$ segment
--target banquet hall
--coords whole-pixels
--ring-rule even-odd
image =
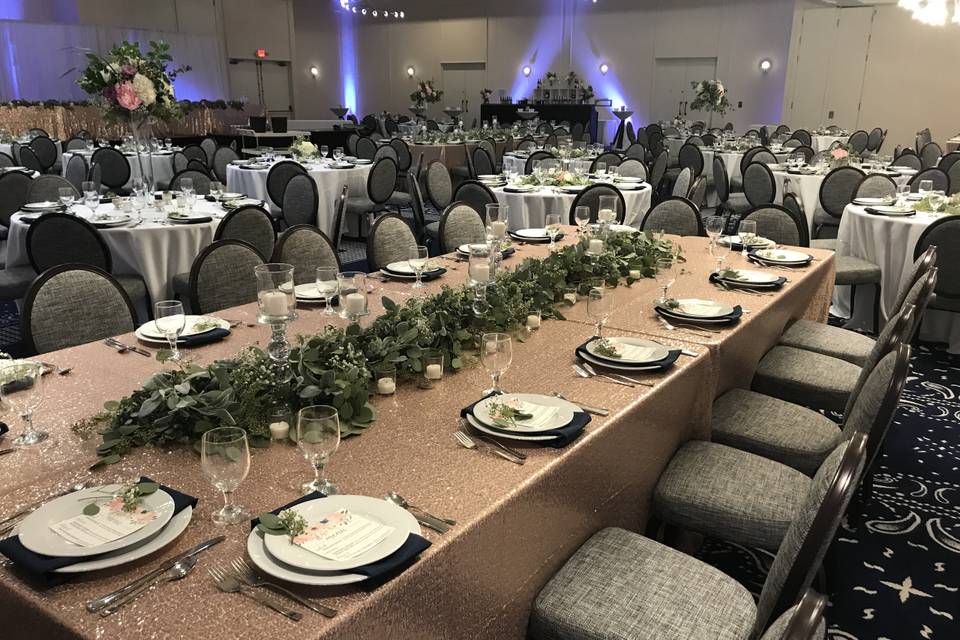
[[[0,622],[5,638],[600,640],[938,640],[960,636],[960,129],[949,63],[960,55],[959,0],[0,0]]]

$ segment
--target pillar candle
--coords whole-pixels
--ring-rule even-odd
[[[275,440],[281,440],[287,437],[290,429],[289,424],[285,421],[270,423],[269,428],[271,434],[271,438]]]
[[[273,316],[277,317],[289,315],[288,300],[288,296],[279,290],[262,292],[260,296],[260,307],[263,314],[267,316]]]
[[[348,314],[355,315],[362,314],[365,310],[365,295],[355,292],[345,295],[345,307]]]
[[[442,378],[442,368],[440,364],[428,364],[425,370],[425,377],[430,380],[438,380]]]
[[[526,324],[529,329],[539,329],[542,321],[540,316],[532,314],[527,316]]]
[[[589,253],[594,255],[601,254],[604,248],[604,244],[602,240],[593,238],[589,242]]]
[[[395,382],[392,378],[388,377],[384,377],[379,379],[377,385],[378,393],[382,395],[391,395],[395,392],[396,386]]]
[[[470,277],[477,282],[490,282],[490,264],[475,264],[471,266],[470,273]]]
[[[628,274],[630,278],[635,279],[641,279],[642,275],[640,270],[630,270]]]
[[[491,230],[494,236],[498,238],[505,236],[507,228],[506,222],[501,221],[495,221],[491,223]]]

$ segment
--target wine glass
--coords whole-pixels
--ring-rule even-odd
[[[590,287],[587,298],[588,300],[587,309],[588,317],[593,320],[596,328],[596,337],[602,337],[602,329],[609,315],[611,308],[612,300],[607,294],[603,280],[594,280],[590,282]]]
[[[719,237],[716,241],[710,244],[710,252],[716,262],[716,267],[713,273],[718,273],[721,271],[723,263],[730,250],[730,241],[727,243],[720,242]]]
[[[656,267],[655,280],[662,293],[660,298],[657,302],[662,305],[667,303],[667,294],[669,287],[676,281],[675,262],[671,256],[667,258],[661,258],[656,261]]]
[[[193,193],[194,189],[194,184],[192,178],[182,178],[180,181],[180,189],[183,194],[189,197]]]
[[[242,507],[231,503],[229,496],[243,481],[249,472],[250,464],[249,448],[246,433],[243,429],[236,427],[218,427],[205,432],[201,439],[201,463],[203,473],[215,488],[223,493],[224,507],[213,514],[212,518],[215,523],[223,525],[238,524],[247,520],[248,516]]]
[[[329,146],[327,145],[321,145],[320,150],[320,152],[321,158],[325,159],[329,157]]]
[[[930,206],[933,212],[939,212],[941,206],[947,203],[947,196],[941,191],[936,190],[929,193],[928,198]]]
[[[415,246],[410,252],[408,262],[416,277],[416,281],[411,287],[415,289],[423,288],[425,285],[421,282],[422,274],[427,264],[428,258],[428,250],[426,246]]]
[[[318,492],[328,495],[337,494],[337,487],[321,476],[323,469],[338,448],[340,441],[340,428],[337,408],[325,405],[306,406],[297,413],[297,445],[314,470],[314,480],[302,485],[304,494]]]
[[[333,267],[318,267],[316,270],[316,280],[318,293],[324,297],[325,305],[324,315],[335,315],[336,312],[333,305],[333,298],[338,294],[339,286],[337,278],[337,268]]]
[[[172,139],[168,137],[164,139],[164,145],[165,147],[168,151],[172,149],[173,145],[173,143]]]
[[[756,221],[750,220],[744,220],[739,223],[738,232],[742,248],[742,254],[747,257],[749,248],[753,245],[757,237],[757,228]]]
[[[91,209],[91,212],[95,211],[99,203],[99,196],[95,181],[84,181],[81,185],[83,193],[85,207],[86,206]]]
[[[585,231],[590,222],[591,216],[591,212],[589,206],[577,206],[575,209],[575,218],[578,228],[578,233],[582,235]]]
[[[710,240],[710,244],[708,250],[715,244],[716,244],[724,229],[724,218],[720,216],[710,216],[704,219],[704,226]]]
[[[64,187],[58,189],[59,203],[66,209],[66,213],[70,213],[71,207],[74,201],[75,193],[73,187]]]
[[[24,423],[24,431],[13,441],[13,445],[22,446],[37,444],[47,439],[49,434],[45,432],[35,430],[33,424],[33,415],[43,401],[43,363],[25,360],[0,360],[0,376],[3,401],[14,411],[19,414]]]
[[[561,214],[546,214],[545,219],[546,225],[545,229],[546,233],[550,239],[549,247],[551,251],[554,251],[556,247],[556,239],[561,233]]]
[[[336,147],[333,152],[333,157],[336,162],[340,162],[344,156],[344,149],[341,147]]]
[[[221,183],[217,181],[212,181],[209,186],[209,195],[215,198],[215,199],[219,199],[223,188]]]
[[[602,178],[606,175],[607,166],[605,162],[595,162],[594,172],[597,178]]]
[[[918,193],[922,196],[927,196],[933,189],[933,180],[921,180],[919,183]]]
[[[154,323],[157,329],[167,340],[172,353],[169,359],[174,362],[181,362],[182,356],[178,348],[178,340],[185,328],[185,314],[182,302],[175,300],[166,300],[155,303],[155,318]]]
[[[485,369],[492,379],[493,387],[484,391],[484,395],[500,394],[504,392],[500,386],[500,378],[509,368],[512,362],[512,340],[510,334],[500,333],[486,333],[481,336],[481,361]]]

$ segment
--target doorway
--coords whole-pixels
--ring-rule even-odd
[[[694,98],[692,83],[707,80],[713,80],[716,76],[717,58],[656,58],[651,111],[652,121],[670,120],[679,115],[691,120],[707,120],[709,114],[689,110],[689,104]]]
[[[290,63],[279,61],[231,59],[228,67],[231,95],[233,99],[247,98],[250,102],[264,105],[268,115],[291,115],[293,110],[291,102],[290,75]]]
[[[442,75],[442,86],[444,93],[441,110],[447,106],[459,106],[463,111],[461,117],[466,127],[470,127],[475,119],[479,122],[480,114],[480,91],[484,88],[486,80],[486,65],[483,61],[472,63],[441,63]]]

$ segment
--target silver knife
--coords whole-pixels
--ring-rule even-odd
[[[609,409],[602,407],[586,405],[570,400],[559,393],[555,392],[554,396],[576,405],[583,411],[589,414],[600,416],[608,416],[610,412]]]
[[[91,601],[86,604],[87,611],[97,612],[131,591],[169,570],[173,565],[182,560],[198,554],[211,547],[225,540],[226,536],[221,535],[206,541],[183,553],[162,563],[158,568],[113,592],[97,599]]]
[[[437,518],[420,513],[415,513],[411,512],[419,523],[439,533],[445,533],[449,530],[450,526]]]

